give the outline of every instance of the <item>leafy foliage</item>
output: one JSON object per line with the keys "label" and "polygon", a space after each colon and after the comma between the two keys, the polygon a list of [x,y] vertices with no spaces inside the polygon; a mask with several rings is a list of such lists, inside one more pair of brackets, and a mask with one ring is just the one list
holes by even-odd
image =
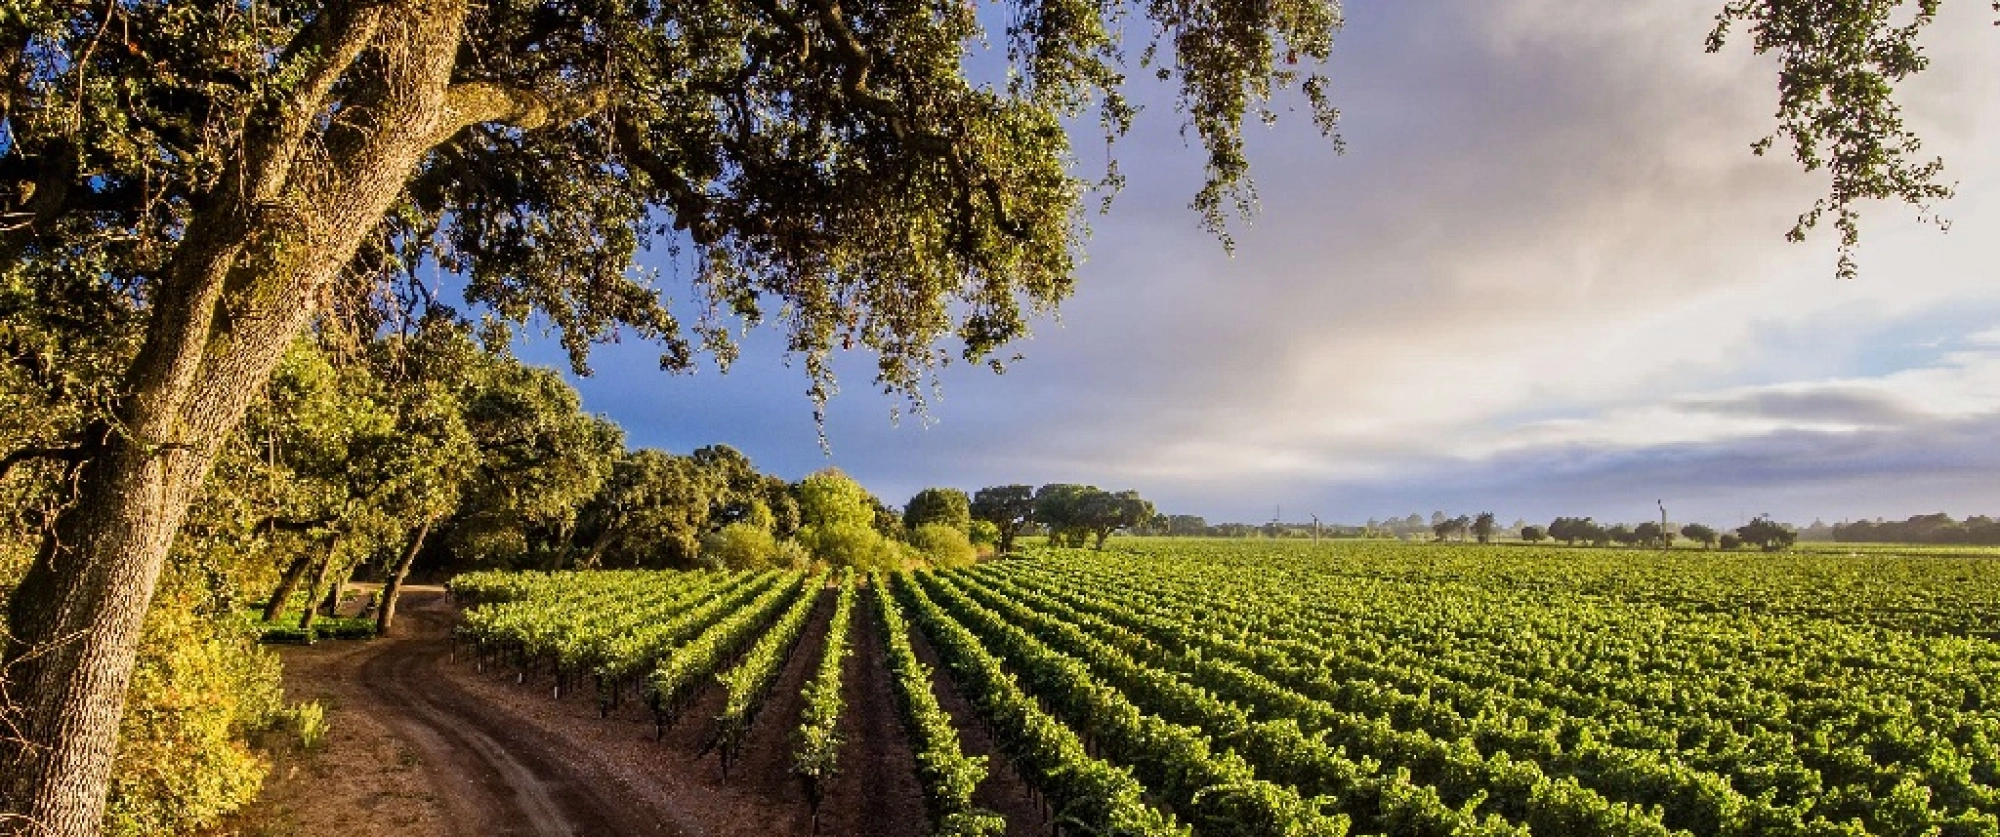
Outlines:
{"label": "leafy foliage", "polygon": [[954,528],[963,533],[968,533],[972,517],[970,500],[964,492],[954,488],[926,488],[915,495],[906,505],[903,516],[903,525],[908,529],[914,531],[927,524],[940,524]]}
{"label": "leafy foliage", "polygon": [[885,538],[876,527],[878,501],[856,482],[836,469],[827,469],[808,476],[796,486],[802,524],[798,536],[799,542],[818,559],[864,572],[897,569],[900,565],[899,552],[893,542]]}
{"label": "leafy foliage", "polygon": [[1766,516],[1760,515],[1745,525],[1736,529],[1735,533],[1742,543],[1756,546],[1763,551],[1770,552],[1791,547],[1797,542],[1798,532],[1791,527],[1777,522]]}
{"label": "leafy foliage", "polygon": [[1853,255],[1859,240],[1859,205],[1868,200],[1895,199],[1927,211],[1934,202],[1951,196],[1952,188],[1941,181],[1942,160],[1922,158],[1920,138],[1905,127],[1894,93],[1898,83],[1929,66],[1917,38],[1935,19],[1939,0],[1862,0],[1830,4],[1808,0],[1731,0],[1719,15],[1707,42],[1710,53],[1722,49],[1737,24],[1746,25],[1753,50],[1760,54],[1775,52],[1779,60],[1777,130],[1752,145],[1756,154],[1765,154],[1780,137],[1789,141],[1792,155],[1808,171],[1826,170],[1830,183],[1829,194],[1800,216],[1788,236],[1798,242],[1831,212],[1839,239],[1838,275],[1851,279],[1859,270]]}
{"label": "leafy foliage", "polygon": [[917,659],[903,612],[886,590],[886,580],[878,576],[869,583],[887,646],[888,662],[903,723],[914,744],[915,756],[927,811],[937,833],[972,837],[1004,833],[1006,823],[1000,816],[976,807],[973,792],[988,776],[985,756],[966,756],[951,716],[941,708],[932,689],[932,671]]}

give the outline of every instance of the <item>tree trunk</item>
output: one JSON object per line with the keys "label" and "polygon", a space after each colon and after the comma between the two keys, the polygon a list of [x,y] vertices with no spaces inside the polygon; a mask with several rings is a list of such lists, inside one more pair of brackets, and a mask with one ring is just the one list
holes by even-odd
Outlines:
{"label": "tree trunk", "polygon": [[[0,737],[0,821],[32,837],[84,837],[100,833],[120,717],[136,657],[140,629],[164,561],[221,440],[235,427],[292,340],[311,322],[331,281],[351,262],[364,236],[376,229],[424,154],[472,122],[506,120],[531,129],[555,117],[544,100],[487,85],[449,84],[466,10],[463,1],[346,4],[319,17],[301,35],[304,48],[286,56],[299,78],[271,118],[258,120],[240,146],[216,149],[231,167],[201,205],[149,293],[146,338],[124,377],[115,421],[89,438],[72,505],[62,512],[8,605],[9,642],[0,655],[13,705],[0,718],[10,733]],[[351,91],[338,132],[320,130],[337,90]],[[368,75],[358,87],[337,84],[355,72]]]}
{"label": "tree trunk", "polygon": [[330,618],[339,616],[338,609],[347,583],[352,579],[356,566],[355,562],[348,562],[340,566],[319,605],[322,616]]}
{"label": "tree trunk", "polygon": [[426,519],[416,531],[408,548],[396,567],[387,579],[381,593],[381,600],[377,616],[376,632],[378,636],[387,636],[394,620],[396,606],[405,580],[424,544],[432,524],[432,520]]}
{"label": "tree trunk", "polygon": [[298,627],[305,635],[305,640],[309,643],[313,642],[312,627],[318,615],[318,601],[324,591],[334,564],[340,536],[336,535],[330,542],[324,555],[318,563],[306,605],[303,609]]}
{"label": "tree trunk", "polygon": [[281,618],[290,599],[311,565],[314,551],[310,548],[300,550],[299,554],[288,566],[271,596],[263,612],[263,622],[274,622]]}
{"label": "tree trunk", "polygon": [[616,537],[616,527],[607,525],[594,539],[589,551],[585,560],[578,563],[581,568],[596,569],[602,567],[602,557]]}

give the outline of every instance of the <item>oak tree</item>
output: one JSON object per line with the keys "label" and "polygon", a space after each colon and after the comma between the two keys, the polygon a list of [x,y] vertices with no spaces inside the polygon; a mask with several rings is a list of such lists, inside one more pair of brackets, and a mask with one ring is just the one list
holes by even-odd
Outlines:
{"label": "oak tree", "polygon": [[998,534],[997,552],[1003,556],[1012,552],[1016,536],[1034,517],[1034,489],[1027,484],[982,487],[972,496],[969,513],[976,519],[990,522],[996,527]]}

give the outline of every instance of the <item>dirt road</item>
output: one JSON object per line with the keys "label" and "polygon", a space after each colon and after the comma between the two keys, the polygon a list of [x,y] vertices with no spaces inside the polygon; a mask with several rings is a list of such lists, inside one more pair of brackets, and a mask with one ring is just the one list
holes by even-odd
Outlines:
{"label": "dirt road", "polygon": [[[814,825],[803,786],[789,771],[792,733],[802,706],[799,691],[821,654],[833,598],[828,590],[751,731],[743,757],[724,776],[717,753],[703,751],[724,694],[711,685],[660,739],[648,710],[633,701],[602,719],[588,687],[555,699],[547,676],[520,683],[512,672],[480,671],[468,658],[453,659],[450,631],[458,615],[448,595],[436,587],[406,590],[396,627],[389,638],[282,649],[288,698],[320,700],[328,706],[328,741],[319,751],[281,762],[263,797],[235,834],[295,837],[405,837],[409,835],[657,835],[716,837],[813,834]],[[817,833],[847,837],[912,837],[928,831],[909,742],[899,722],[873,621],[857,618],[840,735],[846,740],[840,774],[828,782]]]}
{"label": "dirt road", "polygon": [[442,593],[429,593],[409,601],[395,632],[358,666],[358,676],[380,717],[418,752],[442,798],[453,833],[467,835],[531,835],[684,834],[669,812],[652,803],[638,772],[612,769],[580,742],[545,723],[467,688],[461,671],[451,670],[449,632],[454,616]]}
{"label": "dirt road", "polygon": [[672,794],[659,787],[668,777],[635,767],[632,759],[651,741],[626,741],[622,747],[602,748],[535,703],[553,703],[547,696],[488,682],[466,663],[453,664],[449,633],[456,613],[442,589],[406,590],[393,635],[367,642],[327,642],[313,647],[283,648],[288,697],[327,703],[329,735],[323,750],[281,766],[253,817],[257,832],[304,835],[592,835],[704,835],[710,832],[689,826]]}

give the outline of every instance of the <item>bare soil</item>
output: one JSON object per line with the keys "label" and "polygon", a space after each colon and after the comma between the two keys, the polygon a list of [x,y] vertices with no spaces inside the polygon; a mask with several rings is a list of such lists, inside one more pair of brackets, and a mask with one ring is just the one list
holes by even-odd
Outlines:
{"label": "bare soil", "polygon": [[[587,679],[557,699],[552,675],[527,676],[475,664],[469,653],[456,655],[449,636],[458,611],[442,588],[406,588],[395,628],[387,638],[281,649],[289,698],[320,700],[328,706],[328,737],[317,751],[280,757],[263,798],[240,819],[236,833],[296,837],[403,837],[410,835],[660,835],[718,837],[815,834],[805,786],[789,771],[794,734],[803,705],[799,692],[818,664],[832,607],[830,591],[822,599],[738,756],[724,776],[720,753],[706,750],[724,695],[712,682],[659,738],[651,710],[631,699],[603,718]],[[896,708],[878,624],[863,610],[856,614],[845,683],[840,773],[827,784],[816,833],[864,837],[918,837],[928,830],[911,747]],[[1011,834],[1046,834],[1046,822],[1005,759],[994,752],[980,802],[1009,817]],[[969,753],[993,752],[966,703],[939,674],[939,700],[960,720]]]}

